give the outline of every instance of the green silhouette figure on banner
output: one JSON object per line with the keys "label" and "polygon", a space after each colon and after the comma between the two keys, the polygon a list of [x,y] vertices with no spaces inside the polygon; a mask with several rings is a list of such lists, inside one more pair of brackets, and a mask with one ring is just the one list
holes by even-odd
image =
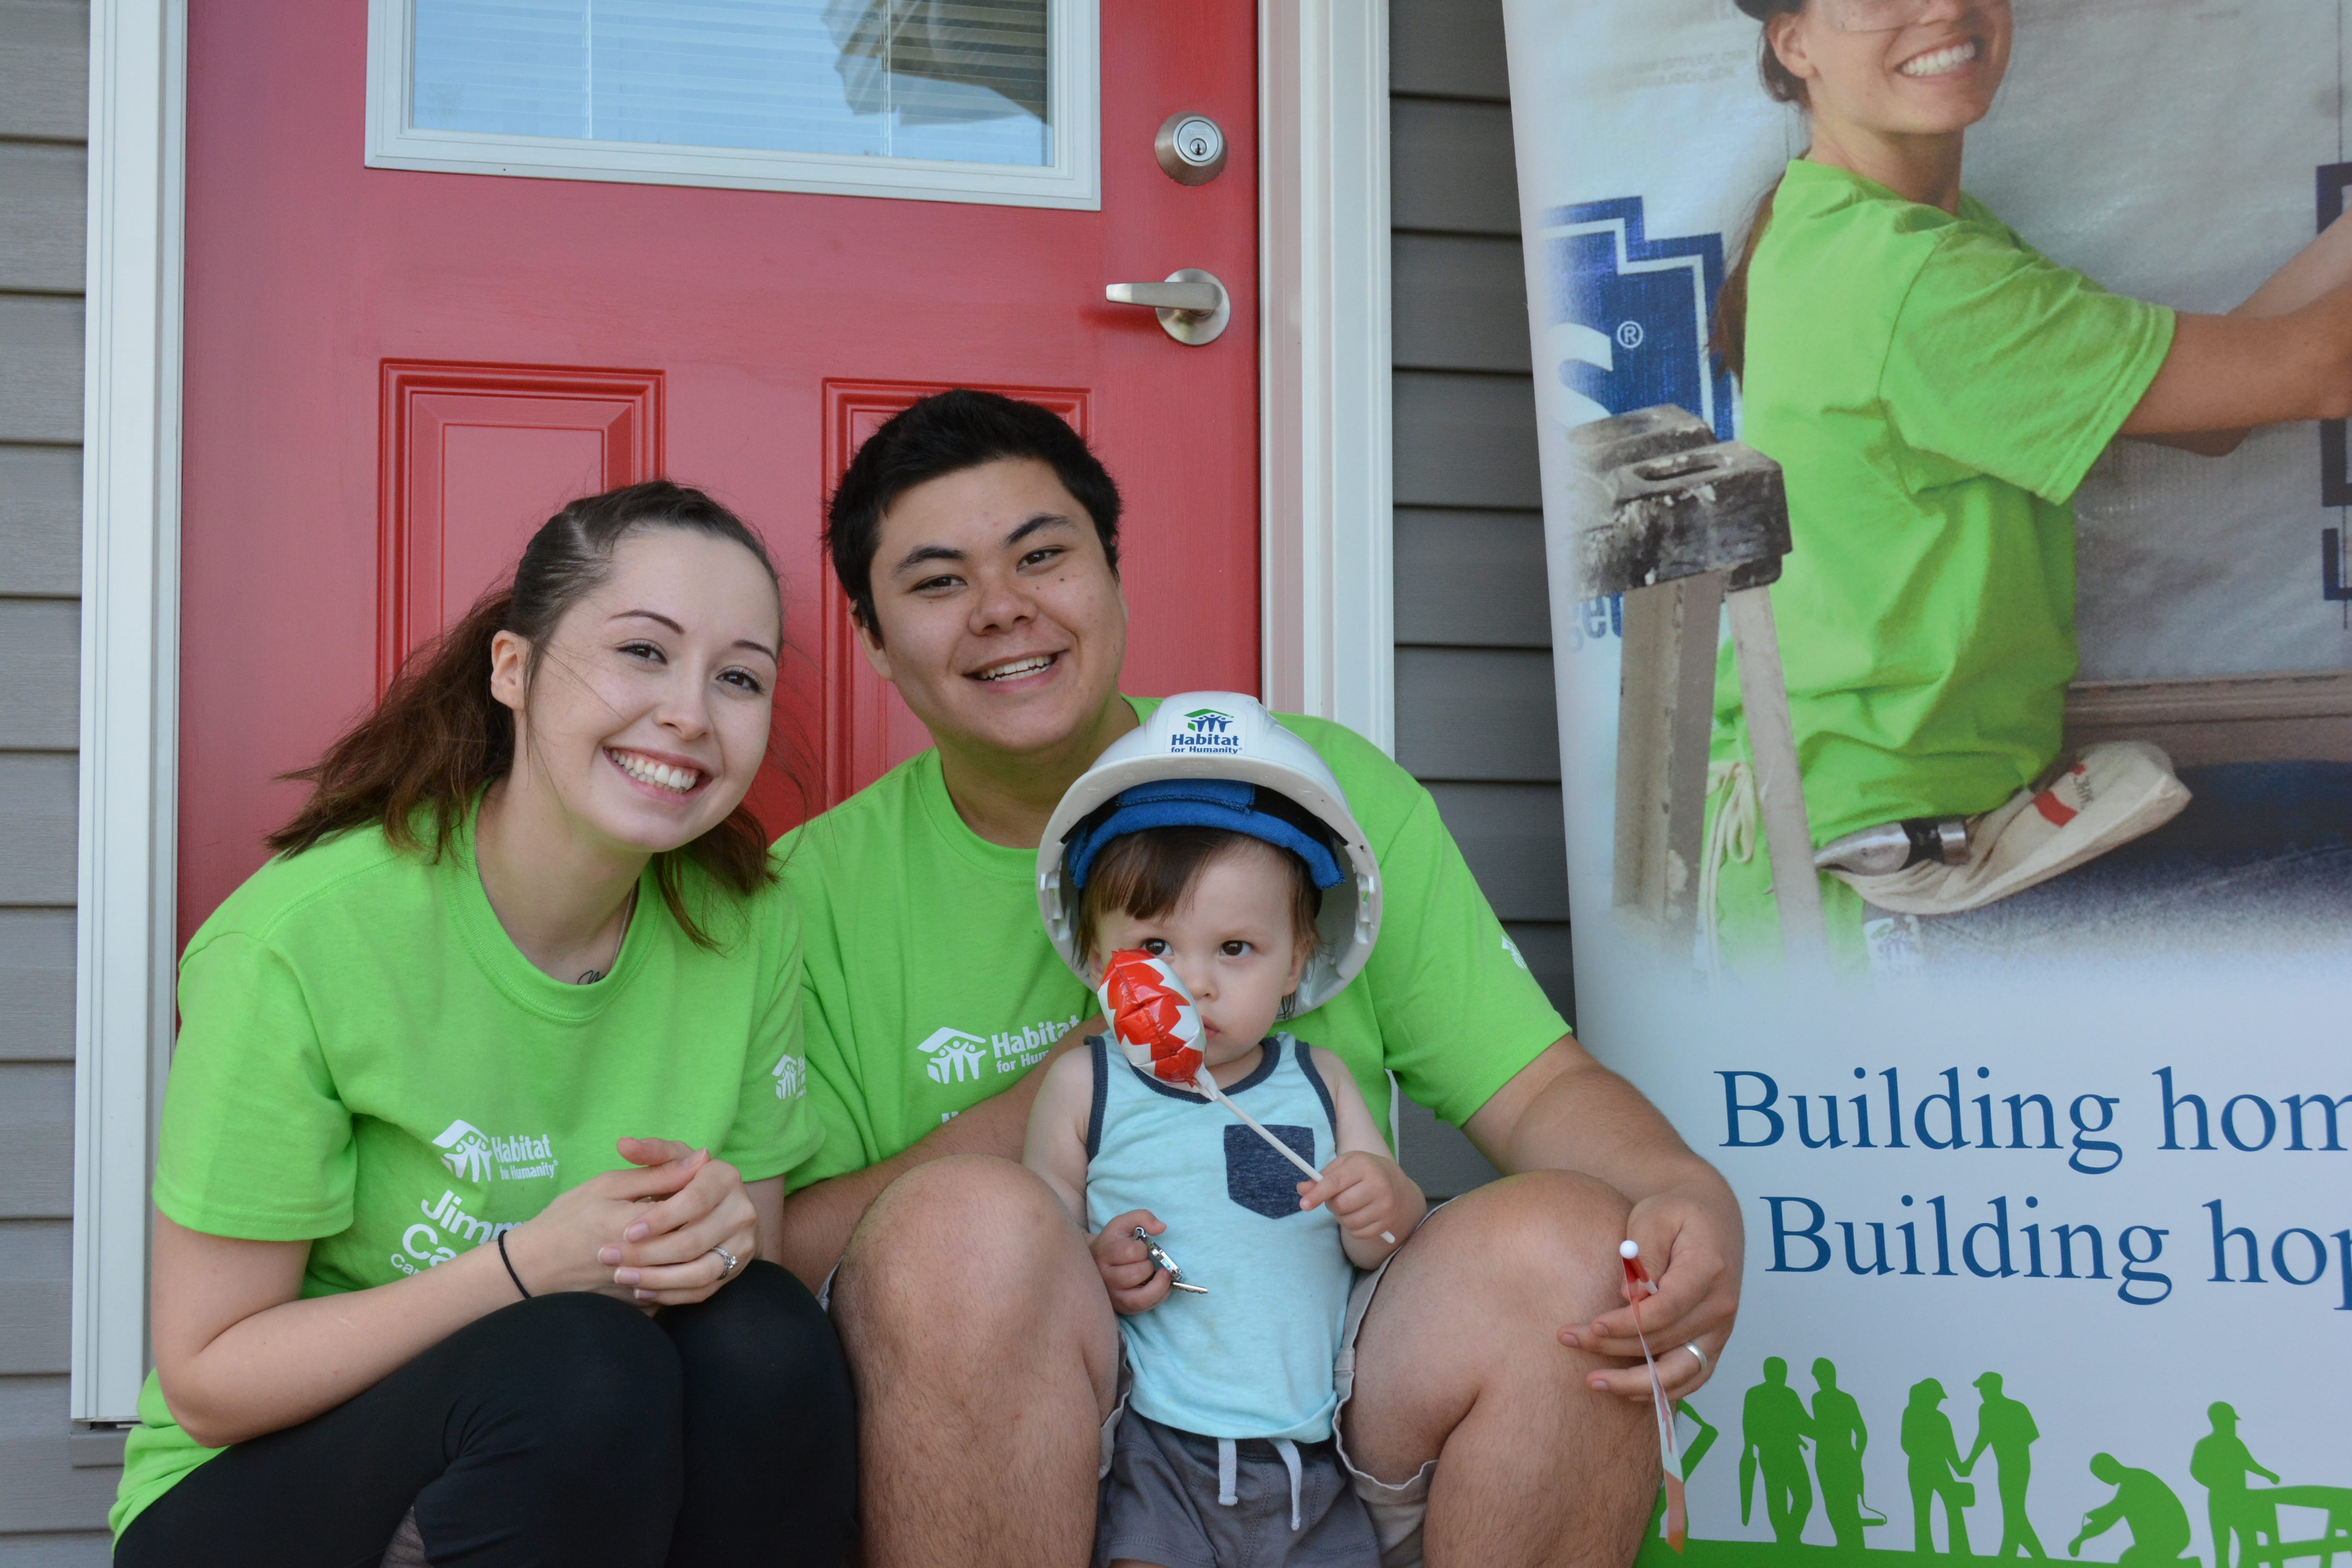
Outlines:
{"label": "green silhouette figure on banner", "polygon": [[[1696,1426],[1696,1433],[1690,1441],[1681,1446],[1681,1474],[1686,1483],[1720,1435],[1688,1401],[1677,1400],[1674,1406],[1675,1413],[1689,1419]],[[1654,1507],[1650,1522],[1649,1540],[1662,1539],[1662,1523],[1667,1502],[1665,1491],[1662,1484]]]}
{"label": "green silhouette figure on banner", "polygon": [[1811,1370],[1818,1386],[1811,1412],[1816,1471],[1823,1512],[1841,1552],[1858,1552],[1865,1548],[1864,1529],[1886,1522],[1884,1514],[1865,1518],[1864,1489],[1863,1462],[1869,1440],[1868,1428],[1854,1396],[1838,1386],[1836,1366],[1824,1357],[1814,1361]]}
{"label": "green silhouette figure on banner", "polygon": [[1998,1489],[2002,1509],[2003,1534],[1996,1556],[2005,1560],[2021,1554],[2042,1560],[2047,1554],[2027,1514],[2026,1497],[2031,1473],[2030,1447],[2041,1436],[2027,1405],[2004,1394],[2002,1375],[1987,1371],[1974,1382],[1981,1398],[1975,1445],[1958,1468],[1964,1477],[1990,1447],[1998,1466]]}
{"label": "green silhouette figure on banner", "polygon": [[1901,1426],[1901,1446],[1908,1459],[1908,1479],[1912,1496],[1916,1552],[1923,1555],[1934,1553],[1931,1505],[1940,1496],[1944,1504],[1949,1555],[1970,1556],[1964,1510],[1974,1501],[1974,1488],[1959,1477],[1960,1460],[1950,1418],[1937,1407],[1948,1395],[1938,1381],[1929,1377],[1912,1386]]}
{"label": "green silhouette figure on banner", "polygon": [[1811,1436],[1811,1419],[1800,1394],[1788,1384],[1788,1364],[1777,1355],[1763,1362],[1764,1382],[1748,1391],[1743,1407],[1740,1470],[1741,1520],[1744,1525],[1750,1518],[1755,1478],[1759,1468],[1763,1476],[1767,1515],[1777,1542],[1797,1545],[1812,1506],[1812,1487],[1804,1458],[1804,1444]]}
{"label": "green silhouette figure on banner", "polygon": [[2231,1568],[2232,1536],[2238,1543],[2240,1563],[2252,1563],[2256,1548],[2256,1528],[2266,1524],[2275,1540],[2276,1500],[2258,1500],[2249,1492],[2247,1475],[2262,1475],[2275,1486],[2282,1478],[2255,1460],[2236,1430],[2238,1415],[2231,1405],[2218,1401],[2207,1410],[2212,1432],[2194,1444],[2189,1468],[2191,1478],[2207,1489],[2214,1568]]}
{"label": "green silhouette figure on banner", "polygon": [[2094,1477],[2116,1489],[2114,1498],[2085,1514],[2081,1530],[2068,1546],[2069,1556],[2079,1556],[2084,1542],[2102,1534],[2119,1521],[2129,1526],[2134,1542],[2116,1559],[2120,1568],[2156,1568],[2183,1561],[2191,1536],[2187,1511],[2172,1489],[2152,1471],[2126,1467],[2110,1454],[2095,1453],[2088,1465]]}

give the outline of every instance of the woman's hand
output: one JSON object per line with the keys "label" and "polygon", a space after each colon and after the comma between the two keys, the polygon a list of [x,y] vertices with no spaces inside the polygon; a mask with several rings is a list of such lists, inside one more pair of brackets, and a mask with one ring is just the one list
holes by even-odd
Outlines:
{"label": "woman's hand", "polygon": [[603,1255],[616,1248],[631,1227],[645,1223],[653,1211],[646,1205],[681,1194],[698,1173],[692,1149],[681,1143],[652,1144],[624,1139],[620,1152],[640,1168],[605,1172],[559,1194],[540,1215],[506,1234],[507,1254],[523,1287],[533,1295],[591,1290],[637,1303],[637,1281],[616,1279],[617,1256],[606,1262]]}
{"label": "woman's hand", "polygon": [[[671,1191],[625,1221],[596,1253],[597,1261],[609,1268],[613,1291],[648,1308],[687,1304],[706,1300],[757,1254],[758,1214],[737,1167],[673,1140],[624,1138],[617,1146],[624,1158],[650,1171],[615,1173],[646,1177],[663,1172],[677,1172],[684,1179]],[[717,1252],[719,1248],[737,1259],[732,1268]]]}

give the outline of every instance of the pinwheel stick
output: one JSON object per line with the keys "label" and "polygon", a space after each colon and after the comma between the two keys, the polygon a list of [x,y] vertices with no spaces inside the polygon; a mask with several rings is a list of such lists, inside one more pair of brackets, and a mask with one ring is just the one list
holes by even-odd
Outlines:
{"label": "pinwheel stick", "polygon": [[[1204,1065],[1196,1080],[1197,1087],[1210,1099],[1225,1108],[1303,1173],[1309,1180],[1319,1182],[1323,1174],[1288,1144],[1223,1094]],[[1382,1241],[1392,1246],[1397,1242],[1392,1233],[1384,1230],[1381,1233]]]}

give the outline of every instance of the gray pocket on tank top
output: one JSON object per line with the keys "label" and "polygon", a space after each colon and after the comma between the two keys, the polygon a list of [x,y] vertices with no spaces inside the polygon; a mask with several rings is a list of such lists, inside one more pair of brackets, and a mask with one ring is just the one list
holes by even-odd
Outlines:
{"label": "gray pocket on tank top", "polygon": [[[1297,1184],[1302,1179],[1299,1171],[1245,1126],[1232,1125],[1224,1129],[1224,1154],[1229,1198],[1244,1208],[1274,1220],[1301,1213]],[[1315,1161],[1314,1136],[1311,1128],[1273,1123],[1267,1129],[1310,1163]]]}

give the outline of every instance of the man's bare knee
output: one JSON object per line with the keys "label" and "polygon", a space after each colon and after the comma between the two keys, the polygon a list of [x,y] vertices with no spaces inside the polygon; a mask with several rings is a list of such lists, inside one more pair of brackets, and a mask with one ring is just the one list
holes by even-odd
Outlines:
{"label": "man's bare knee", "polygon": [[1622,1194],[1603,1182],[1574,1173],[1544,1171],[1514,1175],[1474,1191],[1440,1213],[1414,1241],[1414,1249],[1429,1248],[1424,1266],[1439,1278],[1478,1281],[1507,1300],[1537,1305],[1563,1322],[1597,1314],[1620,1304],[1621,1267],[1616,1248],[1626,1235],[1630,1205]]}
{"label": "man's bare knee", "polygon": [[1019,1376],[1024,1347],[1078,1348],[1106,1402],[1116,1375],[1116,1331],[1083,1238],[1057,1198],[1035,1175],[1013,1162],[987,1156],[956,1156],[925,1163],[898,1179],[876,1200],[852,1238],[834,1285],[835,1315],[852,1362],[869,1373],[881,1358],[951,1378],[957,1370],[997,1369]]}

